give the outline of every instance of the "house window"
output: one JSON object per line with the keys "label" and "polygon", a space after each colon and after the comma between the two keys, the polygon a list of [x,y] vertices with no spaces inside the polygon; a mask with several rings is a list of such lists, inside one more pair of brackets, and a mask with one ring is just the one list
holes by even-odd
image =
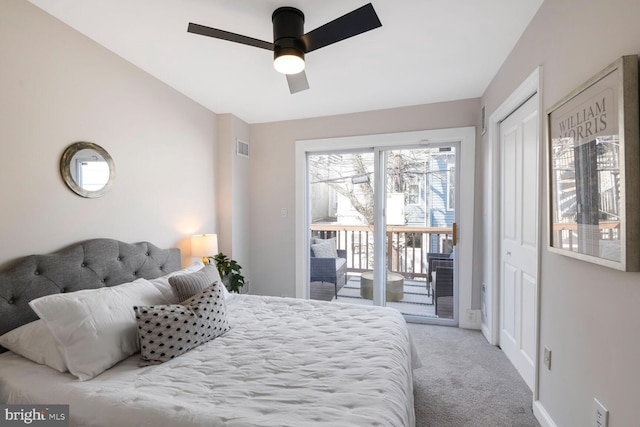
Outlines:
{"label": "house window", "polygon": [[452,163],[449,167],[447,175],[447,210],[452,211],[455,209],[455,167]]}
{"label": "house window", "polygon": [[417,184],[409,184],[407,187],[407,204],[418,204],[420,201],[420,186]]}

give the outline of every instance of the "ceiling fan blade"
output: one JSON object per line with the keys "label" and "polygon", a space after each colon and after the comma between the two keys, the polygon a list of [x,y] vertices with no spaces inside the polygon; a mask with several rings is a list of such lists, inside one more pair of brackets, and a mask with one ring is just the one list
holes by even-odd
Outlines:
{"label": "ceiling fan blade", "polygon": [[193,23],[189,23],[187,32],[225,40],[273,51],[273,43],[268,42],[230,32],[209,27],[208,27]]}
{"label": "ceiling fan blade", "polygon": [[305,43],[307,53],[365,32],[379,27],[382,25],[371,3],[366,5],[313,30],[299,38]]}
{"label": "ceiling fan blade", "polygon": [[309,89],[309,86],[306,75],[304,70],[299,73],[295,74],[287,74],[286,76],[290,91],[291,95],[292,94],[305,90]]}

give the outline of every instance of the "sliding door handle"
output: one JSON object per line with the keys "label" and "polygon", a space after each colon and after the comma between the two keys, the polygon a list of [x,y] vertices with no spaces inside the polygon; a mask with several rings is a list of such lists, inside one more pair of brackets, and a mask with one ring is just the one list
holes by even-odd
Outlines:
{"label": "sliding door handle", "polygon": [[457,223],[454,222],[452,225],[452,234],[453,246],[456,246],[457,244]]}

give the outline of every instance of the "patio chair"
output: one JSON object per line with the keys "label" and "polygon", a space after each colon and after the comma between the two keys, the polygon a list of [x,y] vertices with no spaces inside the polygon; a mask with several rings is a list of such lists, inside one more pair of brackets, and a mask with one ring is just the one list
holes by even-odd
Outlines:
{"label": "patio chair", "polygon": [[427,296],[433,296],[433,285],[432,281],[433,279],[432,274],[435,270],[436,265],[441,261],[443,262],[439,265],[453,267],[453,253],[427,253],[428,270],[427,279]]}
{"label": "patio chair", "polygon": [[338,258],[325,258],[315,257],[312,250],[311,252],[310,261],[310,282],[326,282],[334,284],[334,288],[335,298],[338,299],[338,283],[343,281],[345,277],[347,269],[347,250],[337,250]]}
{"label": "patio chair", "polygon": [[[436,316],[449,318],[453,317],[453,267],[440,264],[435,266],[435,272],[436,272],[434,293],[435,311]],[[436,262],[437,265],[442,260]]]}

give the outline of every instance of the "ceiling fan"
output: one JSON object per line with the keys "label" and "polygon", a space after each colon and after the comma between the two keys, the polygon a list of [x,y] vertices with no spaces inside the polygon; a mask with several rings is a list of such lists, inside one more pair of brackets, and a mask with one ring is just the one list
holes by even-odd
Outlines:
{"label": "ceiling fan", "polygon": [[272,15],[273,31],[273,43],[230,32],[193,23],[189,23],[188,32],[243,44],[273,51],[274,55],[274,66],[276,70],[286,75],[291,94],[308,89],[309,85],[304,70],[304,55],[310,52],[379,27],[382,25],[371,3],[370,3],[304,34],[304,14],[298,9],[291,7],[281,7],[275,10]]}

